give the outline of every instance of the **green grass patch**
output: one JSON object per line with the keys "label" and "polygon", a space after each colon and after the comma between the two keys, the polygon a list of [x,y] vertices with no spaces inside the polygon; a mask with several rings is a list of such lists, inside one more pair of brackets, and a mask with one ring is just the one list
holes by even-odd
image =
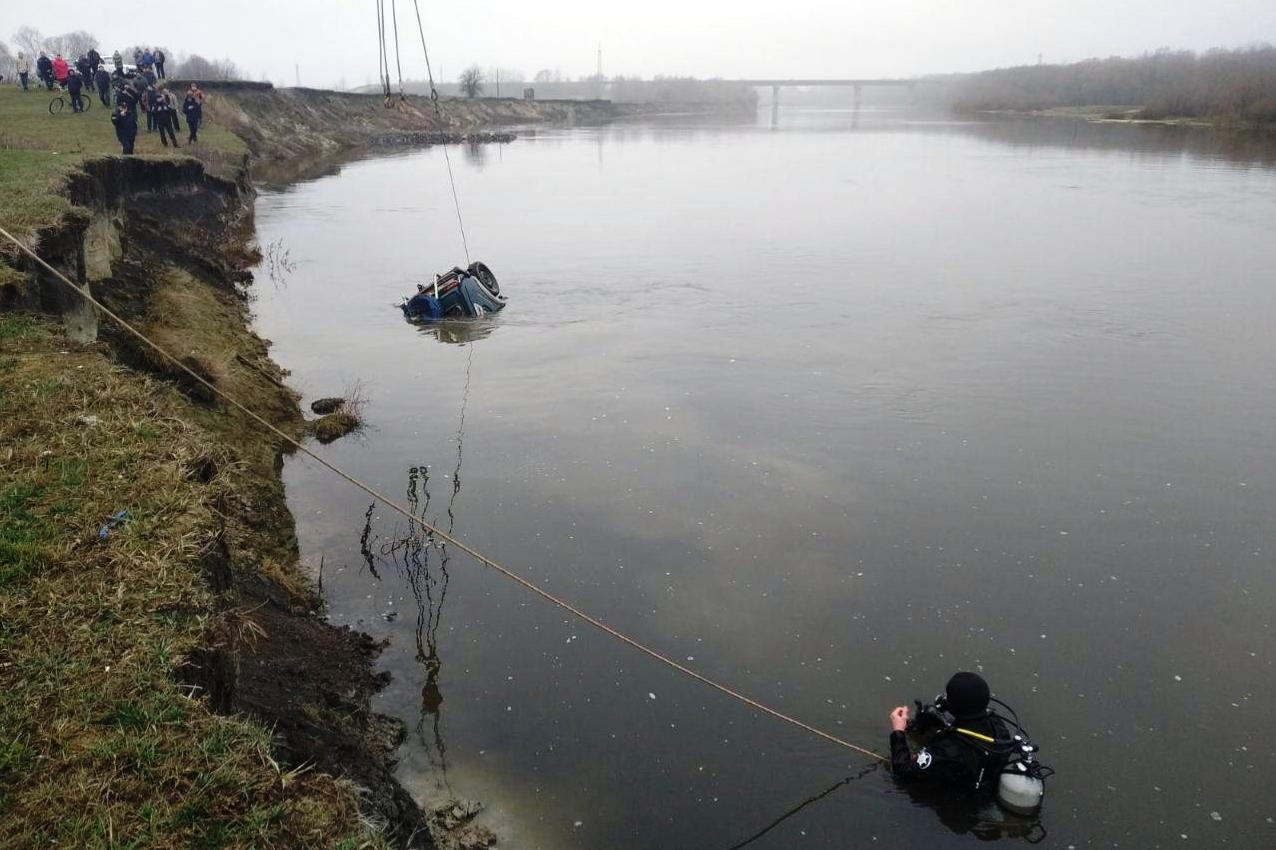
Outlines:
{"label": "green grass patch", "polygon": [[[385,848],[384,840],[361,824],[352,790],[321,773],[284,773],[270,757],[270,733],[243,720],[215,716],[177,682],[174,667],[205,639],[204,628],[215,609],[198,558],[217,527],[211,507],[219,483],[193,479],[188,466],[209,451],[209,433],[192,425],[191,403],[170,387],[120,369],[97,348],[69,348],[56,326],[38,317],[0,316],[0,396],[18,414],[0,416],[0,662],[0,847],[127,847],[167,850],[205,846],[231,849],[351,846]],[[131,519],[100,541],[96,531],[108,517],[127,506]]]}
{"label": "green grass patch", "polygon": [[21,340],[35,333],[38,324],[31,316],[21,313],[0,313],[0,341],[13,340]]}

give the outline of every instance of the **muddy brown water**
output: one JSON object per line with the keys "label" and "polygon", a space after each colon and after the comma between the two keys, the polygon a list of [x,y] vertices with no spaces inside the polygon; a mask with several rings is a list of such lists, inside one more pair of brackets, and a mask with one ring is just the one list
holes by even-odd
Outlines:
{"label": "muddy brown water", "polygon": [[258,275],[257,325],[308,400],[362,384],[368,429],[319,451],[537,583],[695,668],[849,740],[884,749],[891,706],[934,695],[954,668],[977,668],[1020,714],[1056,770],[1038,826],[998,827],[995,812],[943,807],[907,794],[864,759],[761,716],[620,646],[460,555],[446,553],[303,457],[284,470],[306,564],[322,574],[331,617],[390,641],[380,663],[394,678],[376,705],[408,724],[399,776],[420,799],[479,798],[508,846],[553,848],[954,846],[992,837],[1059,847],[1276,846],[1276,760],[1272,745],[1276,500],[1276,239],[1276,149],[1270,141],[1204,132],[1058,121],[975,121],[796,110],[733,126],[681,121],[527,133],[508,146],[451,150],[473,255],[494,268],[512,302],[503,314],[474,325],[425,330],[406,325],[393,305],[428,275],[464,260],[440,149],[369,159],[258,200],[260,240],[288,254]]}

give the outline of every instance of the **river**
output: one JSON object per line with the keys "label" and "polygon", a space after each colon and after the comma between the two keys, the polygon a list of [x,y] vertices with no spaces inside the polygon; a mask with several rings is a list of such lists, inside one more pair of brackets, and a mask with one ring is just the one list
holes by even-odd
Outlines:
{"label": "river", "polygon": [[471,254],[494,269],[511,303],[500,315],[458,328],[413,328],[392,305],[464,257],[440,147],[354,161],[333,175],[260,196],[257,223],[269,260],[257,274],[256,325],[307,400],[357,388],[366,399],[366,430],[316,450],[525,577],[684,664],[847,740],[885,752],[890,708],[936,694],[954,669],[978,669],[1018,712],[1055,771],[1037,824],[999,824],[996,813],[937,807],[902,791],[870,760],[764,716],[638,654],[460,554],[440,549],[308,459],[289,458],[284,475],[306,566],[321,579],[331,619],[389,641],[379,664],[394,677],[375,706],[406,721],[399,776],[420,799],[479,798],[505,846],[546,848],[947,847],[995,836],[1059,847],[1276,846],[1273,737],[1276,571],[1276,286],[1276,144],[1196,130],[1027,119],[968,121],[894,113],[790,109],[732,125],[692,119],[524,132],[510,145],[450,149]]}

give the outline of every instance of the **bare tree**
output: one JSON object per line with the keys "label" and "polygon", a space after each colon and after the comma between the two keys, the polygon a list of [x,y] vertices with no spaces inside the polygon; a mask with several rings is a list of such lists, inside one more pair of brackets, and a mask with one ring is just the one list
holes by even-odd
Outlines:
{"label": "bare tree", "polygon": [[97,45],[97,39],[90,33],[86,31],[74,31],[46,38],[46,50],[51,53],[59,53],[70,60],[85,54]]}
{"label": "bare tree", "polygon": [[469,98],[475,98],[483,92],[484,84],[486,77],[480,66],[476,65],[471,65],[462,72],[458,78],[458,83],[462,92]]}
{"label": "bare tree", "polygon": [[39,30],[29,26],[23,26],[16,31],[12,37],[13,42],[21,52],[33,60],[41,51],[45,50],[45,38]]}
{"label": "bare tree", "polygon": [[170,76],[181,79],[198,80],[213,80],[222,81],[242,78],[239,70],[235,63],[228,59],[216,60],[209,60],[197,54],[192,54],[176,64]]}
{"label": "bare tree", "polygon": [[15,64],[14,58],[10,52],[8,47],[4,42],[0,42],[0,75],[5,79],[16,79]]}

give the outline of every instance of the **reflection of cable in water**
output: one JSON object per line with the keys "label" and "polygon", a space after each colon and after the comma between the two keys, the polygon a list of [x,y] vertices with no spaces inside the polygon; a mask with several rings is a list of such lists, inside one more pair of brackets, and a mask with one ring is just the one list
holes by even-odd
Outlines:
{"label": "reflection of cable in water", "polygon": [[745,839],[731,846],[728,850],[738,850],[758,840],[790,818],[812,805],[852,782],[860,779],[877,769],[879,764],[873,763],[856,774],[844,777],[822,791],[791,808],[761,829]]}
{"label": "reflection of cable in water", "polygon": [[[395,565],[404,573],[417,606],[417,619],[415,628],[416,658],[425,674],[421,692],[421,705],[416,730],[440,789],[453,796],[447,774],[446,748],[441,729],[441,707],[443,700],[440,684],[441,660],[438,650],[438,639],[442,610],[449,582],[448,564],[450,559],[446,544],[438,544],[422,525],[412,522],[402,535],[396,526],[393,538],[380,543],[374,554],[372,527],[374,502],[365,514],[365,523],[360,542],[360,550],[371,572],[378,577],[376,562]],[[429,467],[422,465],[409,468],[406,492],[406,506],[411,514],[423,522],[427,521],[431,501]],[[456,462],[452,476],[452,490],[447,508],[449,534],[454,527],[456,502],[460,492],[464,429],[472,364],[472,346],[467,355],[466,376],[458,422]],[[436,547],[439,553],[437,569],[431,570],[430,553]]]}
{"label": "reflection of cable in water", "polygon": [[375,501],[369,505],[365,515],[365,524],[360,539],[360,552],[370,572],[375,579],[380,580],[375,563],[375,557],[369,545],[369,539],[371,532],[372,517],[375,507]]}
{"label": "reflection of cable in water", "polygon": [[461,488],[461,479],[460,475],[462,463],[463,438],[466,412],[471,380],[473,345],[468,345],[465,379],[460,410],[457,434],[457,455],[456,464],[453,475],[453,490],[447,511],[449,519],[448,533],[452,533],[455,521],[454,510],[455,502]]}
{"label": "reflection of cable in water", "polygon": [[[421,707],[416,730],[439,788],[451,797],[452,791],[447,776],[446,747],[441,730],[441,706],[443,699],[439,683],[441,660],[438,650],[438,638],[442,609],[448,586],[448,553],[418,523],[411,523],[403,534],[396,526],[393,538],[382,541],[375,539],[371,528],[375,503],[367,511],[361,542],[361,550],[371,566],[375,564],[397,568],[405,577],[417,607],[415,630],[416,658],[425,674],[421,692]],[[415,517],[426,521],[431,501],[429,468],[423,465],[409,468],[406,492],[407,505]],[[435,570],[430,563],[431,550],[438,548],[441,557]]]}

